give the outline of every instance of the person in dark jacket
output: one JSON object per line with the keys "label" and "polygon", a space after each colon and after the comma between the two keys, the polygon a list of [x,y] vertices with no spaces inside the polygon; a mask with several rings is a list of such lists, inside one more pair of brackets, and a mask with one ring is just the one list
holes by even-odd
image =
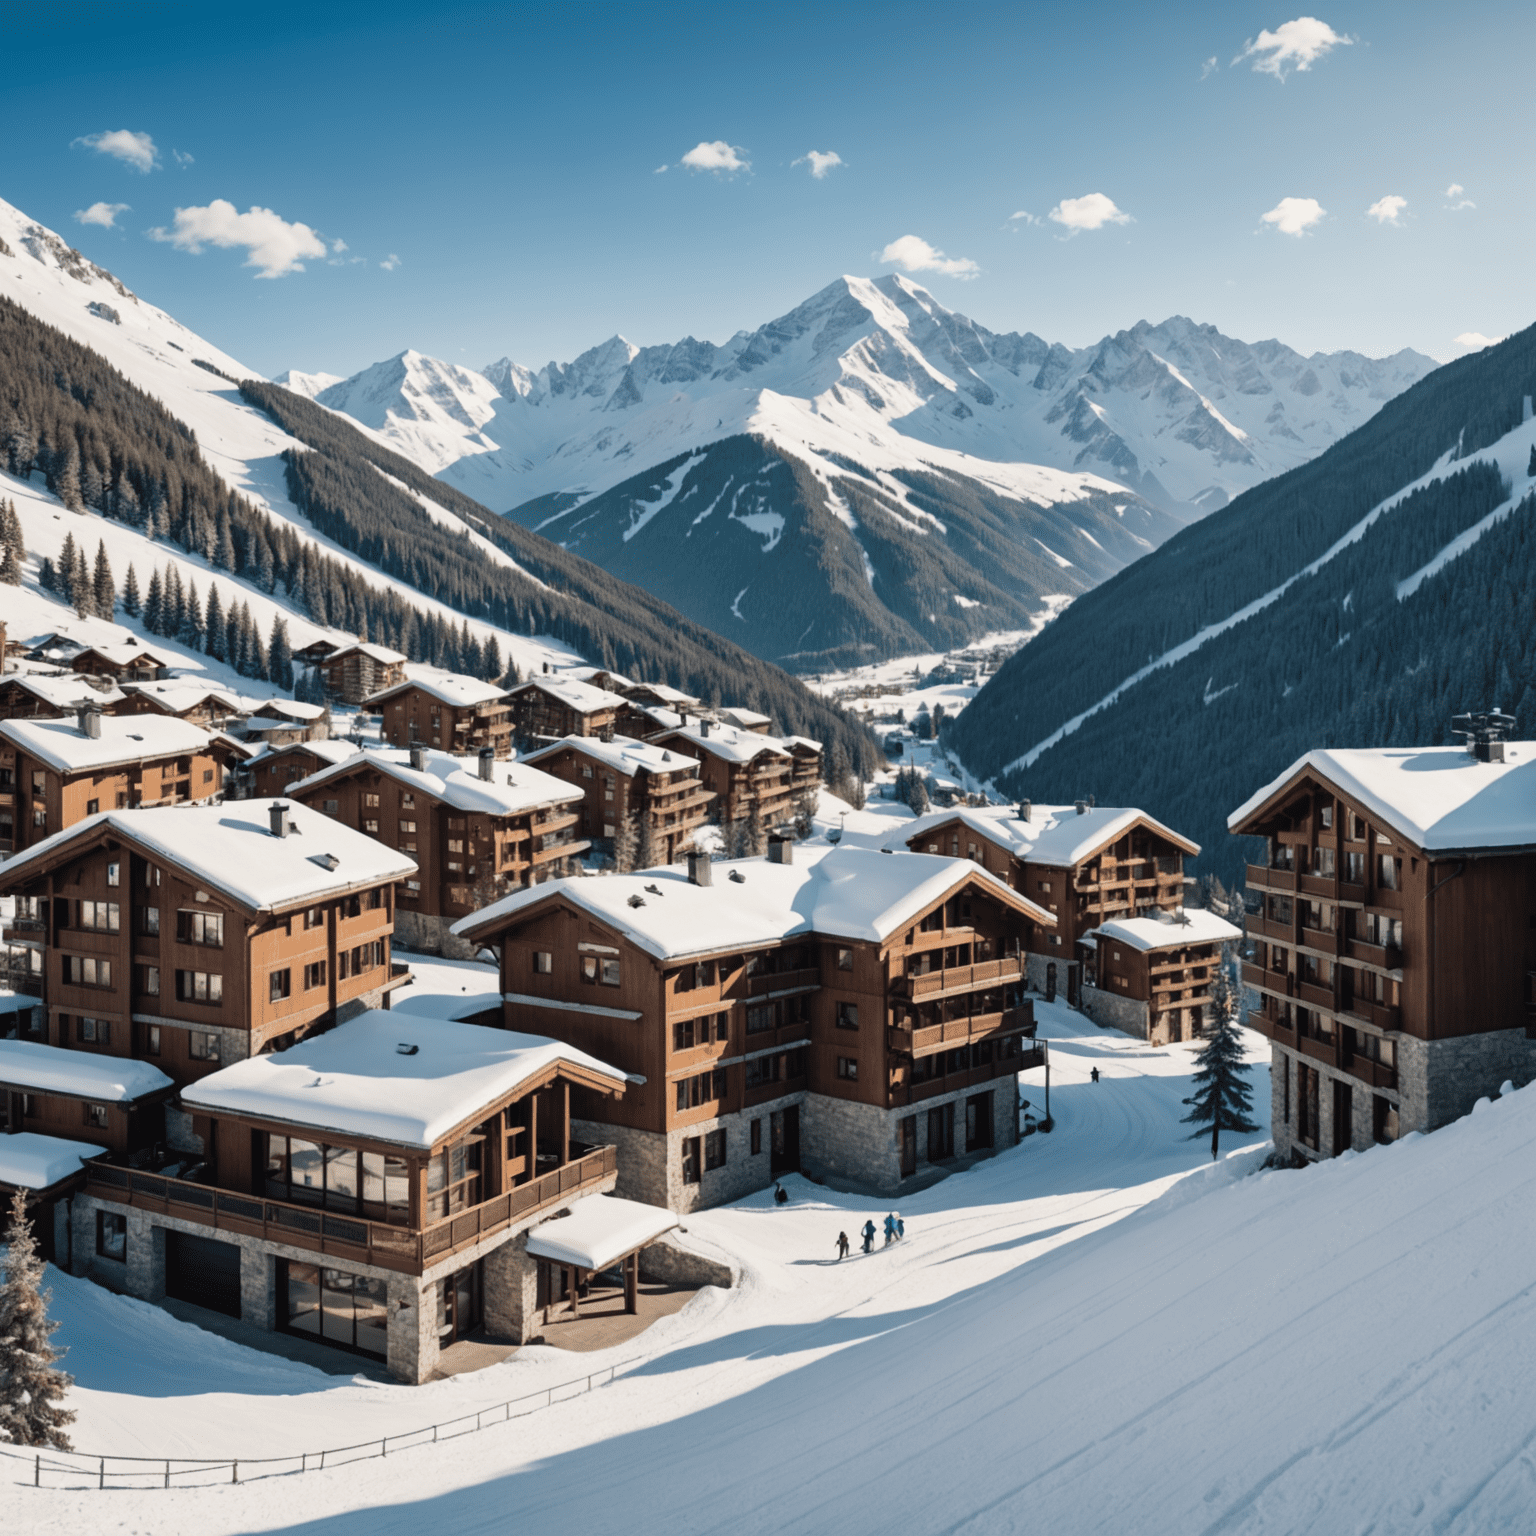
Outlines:
{"label": "person in dark jacket", "polygon": [[894,1241],[896,1233],[896,1223],[894,1213],[889,1213],[885,1219],[884,1226],[884,1237],[885,1245],[888,1246]]}
{"label": "person in dark jacket", "polygon": [[840,1231],[837,1240],[837,1257],[839,1262],[848,1255],[850,1245],[848,1237],[845,1231]]}
{"label": "person in dark jacket", "polygon": [[1091,1070],[1090,1076],[1093,1083],[1098,1083],[1100,1079],[1100,1072],[1096,1065]]}
{"label": "person in dark jacket", "polygon": [[898,1240],[903,1239],[905,1234],[904,1222],[898,1213],[895,1213],[896,1236]]}
{"label": "person in dark jacket", "polygon": [[775,1204],[782,1205],[787,1203],[789,1198],[787,1192],[783,1189],[782,1185],[776,1182],[775,1187],[774,1198]]}
{"label": "person in dark jacket", "polygon": [[877,1230],[872,1219],[868,1219],[862,1230],[861,1235],[863,1239],[863,1253],[868,1254],[872,1253]]}

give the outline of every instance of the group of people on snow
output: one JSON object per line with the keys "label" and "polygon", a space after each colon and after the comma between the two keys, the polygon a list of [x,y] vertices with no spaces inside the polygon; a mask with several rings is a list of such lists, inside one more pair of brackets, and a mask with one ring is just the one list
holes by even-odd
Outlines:
{"label": "group of people on snow", "polygon": [[[884,1220],[884,1238],[886,1247],[905,1236],[904,1223],[898,1212],[890,1212]],[[872,1217],[867,1220],[860,1232],[863,1254],[873,1253],[878,1230]],[[850,1245],[846,1231],[839,1231],[836,1244],[838,1262],[849,1255]]]}

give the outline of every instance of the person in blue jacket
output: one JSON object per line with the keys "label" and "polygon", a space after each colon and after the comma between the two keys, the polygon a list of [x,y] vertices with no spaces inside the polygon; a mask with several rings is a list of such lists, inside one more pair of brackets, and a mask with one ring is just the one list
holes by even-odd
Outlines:
{"label": "person in blue jacket", "polygon": [[896,1221],[894,1213],[889,1213],[885,1219],[884,1226],[884,1233],[885,1245],[889,1246],[895,1239],[896,1233]]}

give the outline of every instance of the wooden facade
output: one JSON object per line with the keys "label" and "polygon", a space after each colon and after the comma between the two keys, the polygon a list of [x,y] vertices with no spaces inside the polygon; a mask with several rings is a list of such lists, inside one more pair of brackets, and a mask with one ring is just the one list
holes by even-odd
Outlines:
{"label": "wooden facade", "polygon": [[352,705],[360,704],[371,696],[406,681],[406,656],[384,647],[360,641],[330,652],[313,664],[324,682],[328,696]]}
{"label": "wooden facade", "polygon": [[1197,1039],[1204,1031],[1216,973],[1221,961],[1221,946],[1213,942],[1197,943],[1179,942],[1176,925],[1171,925],[1168,944],[1148,949],[1102,931],[1098,935],[1089,983],[1114,997],[1144,1004],[1147,1014],[1147,1039],[1158,1045]]}
{"label": "wooden facade", "polygon": [[380,713],[383,738],[393,746],[406,749],[415,742],[458,755],[476,754],[488,746],[499,760],[512,756],[513,717],[504,691],[465,678],[461,683],[474,685],[461,690],[465,697],[456,699],[451,695],[411,681],[367,699],[368,707]]}
{"label": "wooden facade", "polygon": [[149,650],[126,646],[85,646],[69,658],[68,664],[71,670],[86,675],[111,678],[118,681],[152,681],[164,675],[171,662],[169,658]]}
{"label": "wooden facade", "polygon": [[164,685],[130,683],[123,690],[120,698],[103,706],[105,712],[119,716],[151,715],[181,719],[211,732],[226,730],[249,713],[240,701],[215,690],[202,690]]}
{"label": "wooden facade", "polygon": [[125,696],[114,686],[102,688],[75,674],[61,676],[27,673],[11,673],[0,679],[0,719],[54,719],[74,716],[82,703],[97,703],[105,711],[113,710]]}
{"label": "wooden facade", "polygon": [[546,739],[557,739],[569,736],[596,736],[619,729],[621,715],[627,715],[627,701],[622,697],[590,684],[568,682],[552,677],[534,679],[515,688],[508,695],[514,732],[519,741],[540,744]]}
{"label": "wooden facade", "polygon": [[[700,759],[702,784],[715,798],[714,817],[725,824],[749,819],[754,811],[766,829],[793,820],[799,793],[814,786],[802,776],[797,788],[795,759],[787,748],[772,739],[764,741],[754,733],[704,722],[699,725],[662,731],[649,737],[653,744],[678,750]],[[819,753],[816,774],[819,782]]]}

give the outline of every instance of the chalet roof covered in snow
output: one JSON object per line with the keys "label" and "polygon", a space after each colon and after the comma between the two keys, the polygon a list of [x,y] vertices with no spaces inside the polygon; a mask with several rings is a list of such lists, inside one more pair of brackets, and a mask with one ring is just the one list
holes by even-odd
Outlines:
{"label": "chalet roof covered in snow", "polygon": [[0,675],[0,687],[7,688],[14,686],[55,708],[71,712],[80,704],[94,704],[104,707],[122,701],[125,692],[114,685],[103,691],[93,687],[82,674],[18,673]]}
{"label": "chalet roof covered in snow", "polygon": [[607,765],[627,777],[631,777],[638,769],[660,774],[699,767],[698,759],[675,748],[658,746],[616,734],[610,742],[596,737],[567,736],[529,755],[526,762],[535,764],[565,750],[573,749]]}
{"label": "chalet roof covered in snow", "polygon": [[244,708],[251,713],[305,724],[309,724],[322,718],[327,712],[326,706],[286,698],[245,696],[241,701]]}
{"label": "chalet roof covered in snow", "polygon": [[676,1215],[663,1208],[610,1195],[596,1195],[573,1202],[570,1213],[544,1222],[528,1233],[527,1251],[534,1256],[591,1272],[603,1271],[627,1255],[647,1245],[679,1225]]}
{"label": "chalet roof covered in snow", "polygon": [[882,845],[891,849],[912,847],[922,835],[957,821],[1021,859],[1054,867],[1072,867],[1140,822],[1193,857],[1199,853],[1199,846],[1136,808],[1089,807],[1079,814],[1074,806],[1035,805],[1027,822],[1020,819],[1017,806],[957,807],[931,812],[903,824]]}
{"label": "chalet roof covered in snow", "polygon": [[405,655],[378,644],[366,641],[357,641],[340,645],[324,659],[328,664],[354,652],[368,657],[384,665],[392,665],[404,663],[408,660]]}
{"label": "chalet roof covered in snow", "polygon": [[247,711],[247,701],[239,694],[193,678],[175,678],[155,681],[125,681],[122,687],[123,694],[144,696],[159,702],[172,712],[180,712],[196,707],[206,700],[212,701],[218,708],[230,713],[242,713]]}
{"label": "chalet roof covered in snow", "polygon": [[510,690],[509,696],[514,697],[532,690],[541,691],[582,714],[605,710],[625,708],[627,701],[623,696],[564,675],[550,674],[534,678]]}
{"label": "chalet roof covered in snow", "polygon": [[799,845],[789,865],[754,859],[714,863],[709,887],[691,883],[683,866],[668,866],[623,875],[555,880],[516,892],[455,924],[453,932],[472,938],[490,934],[521,913],[561,896],[629,937],[639,947],[662,961],[763,944],[814,933],[875,942],[884,941],[966,881],[976,881],[997,899],[1043,924],[1054,927],[1056,918],[971,861],[843,847],[823,848]]}
{"label": "chalet roof covered in snow", "polygon": [[251,756],[249,767],[264,766],[273,759],[285,754],[297,754],[309,752],[330,763],[341,763],[359,755],[363,750],[360,746],[343,738],[325,738],[279,744],[262,743]]}
{"label": "chalet roof covered in snow", "polygon": [[[31,846],[0,866],[5,885],[11,887],[106,836],[118,836],[254,912],[278,910],[405,878],[417,872],[415,860],[314,810],[281,798],[228,802],[221,805],[133,808],[100,812]],[[271,808],[284,805],[291,828],[285,837],[271,831]]]}
{"label": "chalet roof covered in snow", "polygon": [[78,656],[89,653],[98,656],[116,666],[127,667],[145,661],[158,668],[173,665],[173,658],[163,653],[158,653],[140,645],[121,643],[89,643],[78,646],[74,654]]}
{"label": "chalet roof covered in snow", "polygon": [[763,753],[780,756],[789,755],[788,748],[776,737],[745,730],[731,724],[692,721],[676,727],[675,734],[683,737],[702,752],[731,763],[747,763]]}
{"label": "chalet roof covered in snow", "polygon": [[0,720],[0,737],[61,773],[99,770],[150,759],[187,755],[206,750],[212,740],[206,731],[174,716],[101,716],[99,737],[83,734],[75,718]]}
{"label": "chalet roof covered in snow", "polygon": [[740,707],[730,706],[722,709],[721,713],[728,722],[744,729],[750,729],[771,724],[771,718],[764,714]]}
{"label": "chalet roof covered in snow", "polygon": [[1329,783],[1427,853],[1536,846],[1536,741],[1505,742],[1503,763],[1480,762],[1460,747],[1315,750],[1306,754],[1229,815],[1228,828],[1235,831],[1307,771]]}
{"label": "chalet roof covered in snow", "polygon": [[53,1093],[105,1103],[130,1103],[173,1087],[172,1079],[149,1062],[19,1040],[0,1040],[0,1084],[41,1093]]}
{"label": "chalet roof covered in snow", "polygon": [[1116,919],[1100,925],[1092,934],[1122,942],[1133,948],[1143,952],[1194,944],[1222,944],[1236,942],[1242,938],[1242,930],[1206,909],[1186,909],[1166,921],[1151,917]]}
{"label": "chalet roof covered in snow", "polygon": [[234,1063],[182,1090],[182,1104],[195,1111],[232,1113],[427,1151],[491,1105],[557,1065],[566,1064],[622,1090],[628,1080],[623,1072],[568,1044],[553,1039],[424,1016],[372,1010],[285,1050]]}
{"label": "chalet roof covered in snow", "polygon": [[321,787],[362,768],[373,769],[456,808],[493,815],[513,814],[540,806],[581,800],[583,791],[525,762],[494,761],[490,781],[479,777],[479,760],[430,749],[421,752],[424,768],[412,768],[410,750],[390,748],[357,753],[288,787],[285,792],[294,795]]}
{"label": "chalet roof covered in snow", "polygon": [[507,692],[497,684],[427,665],[413,663],[406,666],[406,680],[369,696],[364,704],[374,707],[413,688],[420,689],[438,700],[456,707],[469,707],[498,700],[507,697]]}
{"label": "chalet roof covered in snow", "polygon": [[698,706],[699,701],[697,697],[667,684],[638,682],[628,685],[636,692],[644,691],[652,695],[663,705],[669,705],[681,708]]}
{"label": "chalet roof covered in snow", "polygon": [[0,1185],[37,1191],[49,1189],[76,1175],[86,1161],[106,1155],[107,1149],[97,1145],[28,1132],[0,1135]]}
{"label": "chalet roof covered in snow", "polygon": [[609,668],[587,665],[573,667],[561,668],[558,673],[541,675],[553,675],[588,684],[594,684],[594,678],[605,677],[619,687],[633,687],[641,685]]}

